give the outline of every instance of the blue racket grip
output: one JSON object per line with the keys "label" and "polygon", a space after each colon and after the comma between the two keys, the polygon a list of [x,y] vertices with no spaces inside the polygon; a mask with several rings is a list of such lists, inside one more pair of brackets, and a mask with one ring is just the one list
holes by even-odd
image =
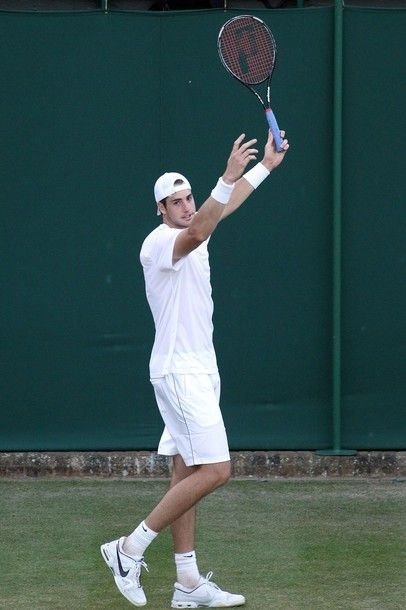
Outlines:
{"label": "blue racket grip", "polygon": [[268,124],[272,132],[275,144],[276,150],[280,153],[282,143],[283,141],[280,134],[280,130],[276,119],[273,112],[270,108],[265,111]]}

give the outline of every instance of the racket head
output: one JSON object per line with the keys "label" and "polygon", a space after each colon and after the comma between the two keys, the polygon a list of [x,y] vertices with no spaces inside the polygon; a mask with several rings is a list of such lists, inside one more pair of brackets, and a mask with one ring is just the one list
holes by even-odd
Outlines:
{"label": "racket head", "polygon": [[248,86],[263,83],[272,73],[276,59],[276,44],[270,28],[260,18],[250,15],[241,15],[232,18],[225,23],[219,32],[217,45],[219,56],[224,67],[239,81]]}

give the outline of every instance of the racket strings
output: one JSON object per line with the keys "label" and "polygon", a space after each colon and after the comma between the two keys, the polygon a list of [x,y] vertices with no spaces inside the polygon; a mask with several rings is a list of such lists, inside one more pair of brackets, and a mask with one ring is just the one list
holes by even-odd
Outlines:
{"label": "racket strings", "polygon": [[272,34],[263,22],[252,17],[236,17],[225,24],[219,36],[219,53],[225,67],[237,78],[245,84],[252,85],[261,83],[268,78],[274,67],[276,51],[276,46]]}

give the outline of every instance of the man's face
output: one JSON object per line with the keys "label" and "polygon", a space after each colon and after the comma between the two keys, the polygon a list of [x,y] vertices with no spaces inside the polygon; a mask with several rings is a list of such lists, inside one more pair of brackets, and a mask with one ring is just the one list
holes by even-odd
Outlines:
{"label": "man's face", "polygon": [[195,201],[194,200],[193,195],[189,189],[185,189],[177,192],[167,198],[165,204],[159,203],[159,208],[163,216],[163,220],[169,227],[181,229],[186,228],[190,225],[192,219],[196,211]]}

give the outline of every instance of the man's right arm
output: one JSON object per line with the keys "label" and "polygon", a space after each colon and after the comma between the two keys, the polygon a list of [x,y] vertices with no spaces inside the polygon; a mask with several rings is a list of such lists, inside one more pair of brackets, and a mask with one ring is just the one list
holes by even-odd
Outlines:
{"label": "man's right arm", "polygon": [[225,205],[233,190],[235,182],[240,178],[249,162],[256,159],[257,150],[251,147],[256,143],[256,138],[243,143],[246,134],[241,134],[234,143],[223,176],[219,180],[218,184],[212,192],[211,196],[205,201],[193,218],[189,226],[178,234],[174,245],[173,254],[173,263],[175,263],[195,249],[209,237],[216,228],[224,213]]}

